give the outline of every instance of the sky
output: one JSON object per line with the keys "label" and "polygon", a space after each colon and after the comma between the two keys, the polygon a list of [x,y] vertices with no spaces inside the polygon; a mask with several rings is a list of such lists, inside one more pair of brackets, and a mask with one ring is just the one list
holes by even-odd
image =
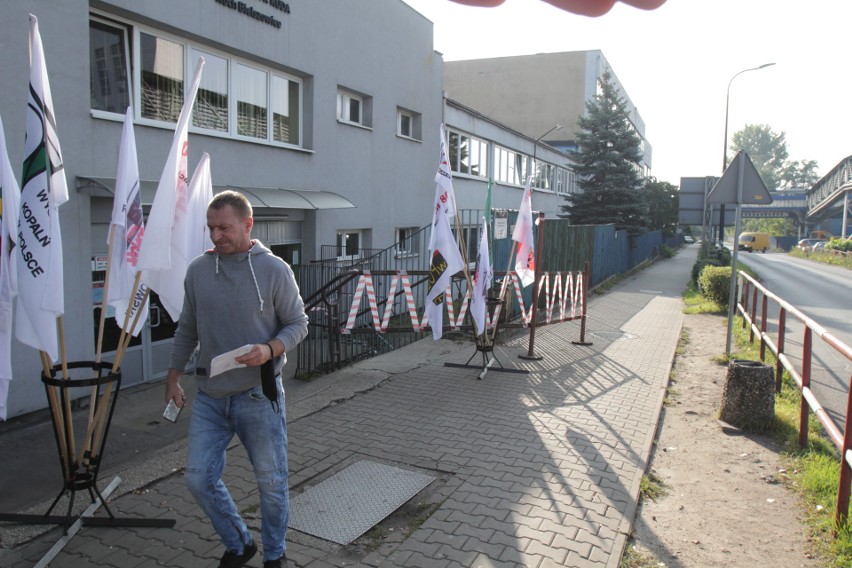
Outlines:
{"label": "sky", "polygon": [[[448,61],[480,58],[600,49],[645,123],[647,139],[653,149],[652,176],[679,186],[681,177],[719,176],[722,172],[725,147],[726,96],[730,94],[728,109],[728,147],[733,134],[748,124],[768,125],[775,133],[784,132],[790,161],[816,160],[820,177],[852,154],[852,70],[849,65],[852,48],[852,0],[667,0],[658,10],[645,11],[618,2],[609,13],[594,19],[569,13],[538,0],[508,0],[497,8],[468,7],[446,0],[402,0],[434,23],[434,48]],[[776,63],[769,68],[733,75],[767,63]]]}

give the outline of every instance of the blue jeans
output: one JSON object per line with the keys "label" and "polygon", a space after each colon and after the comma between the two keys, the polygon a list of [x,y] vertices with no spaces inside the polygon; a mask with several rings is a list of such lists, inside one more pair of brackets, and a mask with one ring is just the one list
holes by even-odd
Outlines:
{"label": "blue jeans", "polygon": [[288,445],[283,388],[279,376],[277,380],[279,412],[274,414],[270,401],[264,396],[260,385],[248,391],[220,399],[198,392],[193,405],[188,437],[187,463],[185,477],[189,489],[200,506],[208,516],[226,548],[241,554],[245,545],[253,541],[252,537],[221,477],[225,466],[227,448],[235,433],[246,449],[258,483],[262,519],[261,530],[264,560],[274,560],[284,555],[286,547],[285,538],[289,517],[287,449]]}

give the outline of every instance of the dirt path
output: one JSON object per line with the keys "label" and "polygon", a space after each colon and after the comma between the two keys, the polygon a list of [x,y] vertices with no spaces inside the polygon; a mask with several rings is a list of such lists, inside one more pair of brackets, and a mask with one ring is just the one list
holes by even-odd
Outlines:
{"label": "dirt path", "polygon": [[651,464],[652,471],[665,483],[667,494],[656,501],[646,501],[640,508],[634,523],[634,545],[655,555],[657,561],[646,566],[685,567],[722,567],[777,568],[822,566],[811,554],[801,519],[801,505],[796,495],[784,487],[783,479],[786,474],[779,455],[779,445],[767,436],[747,435],[716,420],[728,367],[713,360],[725,352],[726,318],[712,315],[686,315],[683,330],[689,335],[685,351],[676,358],[669,400],[663,412],[661,428]]}

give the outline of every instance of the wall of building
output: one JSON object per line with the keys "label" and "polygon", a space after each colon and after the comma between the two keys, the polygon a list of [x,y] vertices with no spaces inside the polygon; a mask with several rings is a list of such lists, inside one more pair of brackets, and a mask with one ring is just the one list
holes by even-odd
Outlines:
{"label": "wall of building", "polygon": [[546,133],[557,123],[563,126],[561,130],[548,133],[543,139],[557,146],[570,147],[576,139],[578,118],[585,114],[585,104],[594,98],[597,92],[597,82],[606,70],[610,71],[614,83],[626,101],[631,121],[643,141],[645,174],[650,174],[652,149],[645,137],[645,125],[638,110],[600,50],[538,54],[446,62],[444,66],[444,86],[447,96],[479,111],[534,139]]}
{"label": "wall of building", "polygon": [[[271,4],[264,0],[246,0],[241,3],[280,22],[280,28],[240,12],[231,0],[126,0],[46,2],[23,0],[5,4],[0,22],[0,45],[3,51],[4,88],[0,91],[0,107],[13,166],[18,175],[22,161],[28,76],[28,13],[38,16],[54,103],[57,126],[72,197],[60,210],[64,247],[65,283],[65,337],[69,361],[93,358],[94,346],[91,258],[105,250],[103,223],[104,197],[75,190],[78,176],[115,178],[123,113],[91,112],[89,32],[90,13],[196,47],[299,78],[303,86],[303,139],[298,148],[235,139],[190,128],[188,158],[190,175],[204,151],[210,154],[213,185],[321,190],[339,193],[357,206],[353,209],[272,211],[275,216],[302,223],[303,261],[319,257],[321,244],[334,244],[338,230],[367,229],[373,245],[386,246],[394,241],[396,227],[424,226],[431,208],[442,107],[442,57],[433,51],[431,23],[400,0],[324,1],[293,0]],[[39,379],[41,365],[36,351],[16,343],[13,347],[14,379],[9,398],[10,417],[47,406]],[[141,180],[159,180],[175,126],[137,119],[135,127]],[[372,119],[369,129],[337,121],[337,90],[341,86],[369,97]],[[397,108],[418,112],[421,122],[419,140],[397,136]],[[258,210],[258,219],[271,213]]]}

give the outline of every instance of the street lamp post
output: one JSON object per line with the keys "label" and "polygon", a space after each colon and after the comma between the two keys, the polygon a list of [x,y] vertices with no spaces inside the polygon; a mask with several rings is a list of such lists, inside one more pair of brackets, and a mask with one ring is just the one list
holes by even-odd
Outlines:
{"label": "street lamp post", "polygon": [[542,135],[535,139],[534,143],[533,164],[534,171],[533,174],[537,181],[537,150],[538,144],[542,139],[553,131],[559,130],[563,127],[560,123],[556,123],[555,125]]}
{"label": "street lamp post", "polygon": [[[774,61],[773,63],[766,63],[757,67],[745,69],[738,72],[732,76],[727,86],[726,99],[725,124],[724,133],[723,156],[723,166],[722,171],[723,175],[728,165],[728,159],[727,154],[729,106],[731,85],[736,77],[746,72],[758,70],[775,65]],[[725,204],[721,204],[720,209],[719,227],[718,234],[720,243],[723,237],[724,220],[725,212]]]}

